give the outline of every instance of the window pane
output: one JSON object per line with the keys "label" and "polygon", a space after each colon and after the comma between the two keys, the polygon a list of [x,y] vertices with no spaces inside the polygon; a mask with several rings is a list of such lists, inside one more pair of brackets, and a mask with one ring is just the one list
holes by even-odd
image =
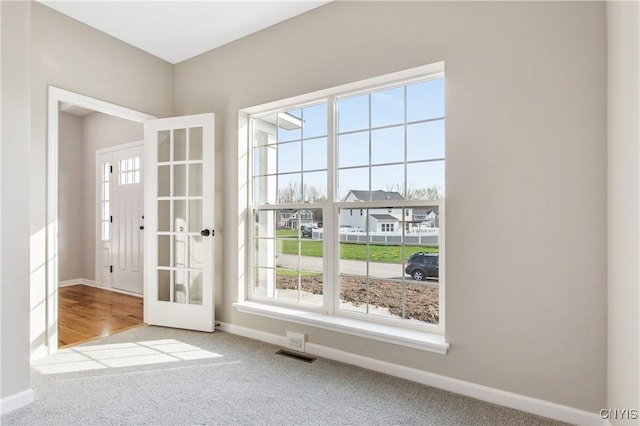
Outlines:
{"label": "window pane", "polygon": [[254,148],[254,175],[258,176],[277,173],[277,154],[278,152],[277,145],[271,145],[267,146]]}
{"label": "window pane", "polygon": [[255,250],[254,263],[256,266],[265,267],[275,268],[276,264],[276,242],[275,238],[263,239],[265,238],[254,239]]}
{"label": "window pane", "polygon": [[273,176],[268,176],[258,177],[254,179],[254,203],[275,203],[277,200],[277,178],[274,174]]}
{"label": "window pane", "polygon": [[173,232],[188,232],[186,217],[186,200],[177,200],[172,202],[174,203]]}
{"label": "window pane", "polygon": [[182,164],[183,165],[173,165],[173,196],[186,196],[186,165]]}
{"label": "window pane", "polygon": [[303,162],[304,170],[310,170],[327,169],[327,138],[320,138],[318,139],[312,139],[303,141]]}
{"label": "window pane", "polygon": [[444,182],[445,177],[444,160],[437,161],[407,164],[407,199],[434,200],[444,196],[445,191]]}
{"label": "window pane", "polygon": [[[387,193],[399,193],[402,198],[404,198],[404,165],[394,165],[392,166],[379,166],[371,168],[371,185],[372,191],[383,191]],[[395,194],[389,196],[391,197],[395,196]]]}
{"label": "window pane", "polygon": [[263,268],[256,267],[254,270],[254,296],[273,298],[275,297],[275,269],[271,268]]}
{"label": "window pane", "polygon": [[439,293],[438,286],[430,283],[423,283],[409,281],[405,283],[406,287],[406,299],[404,311],[404,319],[415,320],[435,324],[439,324]]}
{"label": "window pane", "polygon": [[201,127],[189,128],[189,160],[202,160],[202,139],[203,139]]}
{"label": "window pane", "polygon": [[285,268],[276,268],[276,299],[315,305],[322,305],[323,301],[323,291],[322,272],[307,271]]}
{"label": "window pane", "polygon": [[407,121],[410,122],[427,119],[444,117],[445,113],[444,106],[445,106],[444,77],[432,80],[418,83],[407,86]]}
{"label": "window pane", "polygon": [[159,131],[157,135],[158,151],[158,162],[166,162],[170,161],[170,130],[165,130],[163,131]]}
{"label": "window pane", "polygon": [[404,123],[404,87],[400,87],[383,91],[375,92],[371,94],[371,127],[377,127]]}
{"label": "window pane", "polygon": [[301,131],[302,127],[301,110],[297,109],[277,114],[278,130],[278,142],[288,141],[301,139],[302,133]]}
{"label": "window pane", "polygon": [[295,173],[297,174],[278,175],[278,203],[294,203],[303,201],[302,194],[301,174]]}
{"label": "window pane", "polygon": [[203,237],[199,235],[195,236],[190,236],[189,239],[190,244],[189,249],[189,255],[188,268],[195,269],[203,269]]}
{"label": "window pane", "polygon": [[[275,238],[276,212],[272,210],[264,210],[255,212],[254,220],[255,232],[255,236],[261,238]],[[284,225],[279,224],[277,228],[282,228]],[[280,210],[279,212],[287,211],[285,210]]]}
{"label": "window pane", "polygon": [[277,145],[278,163],[277,171],[280,173],[292,172],[301,170],[301,142],[291,142]]}
{"label": "window pane", "polygon": [[108,206],[108,203],[103,202],[102,205],[102,220],[109,220],[110,218],[110,214]]}
{"label": "window pane", "polygon": [[202,216],[202,200],[189,200],[189,228],[190,232],[198,232],[203,229]]}
{"label": "window pane", "polygon": [[388,128],[372,131],[371,134],[371,163],[374,164],[400,162],[404,162],[404,126],[399,126],[397,127]]}
{"label": "window pane", "polygon": [[170,236],[166,235],[159,235],[158,238],[158,266],[169,267],[170,263]]}
{"label": "window pane", "polygon": [[159,200],[158,203],[158,232],[170,232],[170,201],[166,200]]}
{"label": "window pane", "polygon": [[158,300],[163,301],[170,302],[170,271],[166,270],[158,270]]}
{"label": "window pane", "polygon": [[189,273],[190,281],[189,297],[190,299],[188,303],[198,305],[202,305],[202,272],[194,271]]}
{"label": "window pane", "polygon": [[202,186],[203,182],[202,175],[202,164],[189,164],[189,196],[202,196]]}
{"label": "window pane", "polygon": [[444,120],[437,120],[437,121],[415,124],[407,126],[407,160],[410,161],[445,158],[445,133]]}
{"label": "window pane", "polygon": [[302,130],[302,136],[305,138],[310,138],[322,136],[327,136],[327,103],[317,105],[303,108],[303,114],[304,124]]}
{"label": "window pane", "polygon": [[173,270],[174,296],[174,303],[187,304],[187,291],[188,279],[189,273],[184,270]]}
{"label": "window pane", "polygon": [[187,246],[187,242],[188,236],[184,234],[179,234],[171,237],[173,242],[173,262],[172,266],[176,268],[186,268],[188,260]]}
{"label": "window pane", "polygon": [[369,164],[369,131],[338,136],[338,163],[339,167],[348,167],[352,166],[365,165]]}
{"label": "window pane", "polygon": [[338,187],[337,199],[344,202],[351,191],[369,191],[369,167],[363,167],[361,168],[347,169],[339,170]]}
{"label": "window pane", "polygon": [[174,154],[173,161],[182,161],[186,160],[186,129],[174,129],[174,139],[173,144],[174,150]]}
{"label": "window pane", "polygon": [[327,172],[312,172],[303,174],[303,198],[305,202],[322,202],[326,200],[327,194],[327,189],[326,185],[327,179]]}
{"label": "window pane", "polygon": [[102,241],[109,241],[110,237],[109,232],[109,222],[102,222],[102,233],[101,231],[102,238],[101,236]]}
{"label": "window pane", "polygon": [[341,99],[338,102],[338,132],[342,133],[350,131],[365,129],[369,127],[369,94]]}
{"label": "window pane", "polygon": [[158,189],[157,196],[170,196],[170,166],[158,166]]}

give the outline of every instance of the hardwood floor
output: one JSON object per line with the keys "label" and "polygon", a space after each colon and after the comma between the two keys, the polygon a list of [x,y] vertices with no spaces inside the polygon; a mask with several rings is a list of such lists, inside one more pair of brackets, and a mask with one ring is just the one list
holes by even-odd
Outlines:
{"label": "hardwood floor", "polygon": [[58,325],[59,347],[64,347],[81,343],[120,332],[125,330],[143,325],[143,298],[114,292],[84,285],[74,285],[58,289],[59,309],[59,320]]}

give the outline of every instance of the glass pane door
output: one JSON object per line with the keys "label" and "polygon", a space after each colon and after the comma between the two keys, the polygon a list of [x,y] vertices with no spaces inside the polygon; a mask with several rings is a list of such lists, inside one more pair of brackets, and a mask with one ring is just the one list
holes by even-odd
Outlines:
{"label": "glass pane door", "polygon": [[157,232],[157,260],[156,265],[158,301],[181,304],[203,305],[203,239],[209,237],[212,231],[203,227],[203,127],[187,127],[167,130],[157,132]]}

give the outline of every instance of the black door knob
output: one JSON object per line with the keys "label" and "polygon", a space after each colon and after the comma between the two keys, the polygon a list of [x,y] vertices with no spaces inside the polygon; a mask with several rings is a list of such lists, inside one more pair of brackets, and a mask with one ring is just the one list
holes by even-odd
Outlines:
{"label": "black door knob", "polygon": [[144,230],[144,225],[142,225],[140,226],[139,227],[140,230]]}
{"label": "black door knob", "polygon": [[201,231],[201,235],[205,237],[209,236],[210,235],[210,231],[207,229],[205,229]]}

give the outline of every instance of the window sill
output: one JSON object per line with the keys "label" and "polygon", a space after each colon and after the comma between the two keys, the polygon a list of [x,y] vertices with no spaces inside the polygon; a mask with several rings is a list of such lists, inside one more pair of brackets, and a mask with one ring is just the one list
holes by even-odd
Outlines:
{"label": "window sill", "polygon": [[445,340],[443,335],[418,330],[408,329],[364,321],[356,319],[341,317],[277,306],[248,301],[233,304],[237,311],[280,320],[284,320],[306,325],[384,342],[446,355],[449,345]]}

